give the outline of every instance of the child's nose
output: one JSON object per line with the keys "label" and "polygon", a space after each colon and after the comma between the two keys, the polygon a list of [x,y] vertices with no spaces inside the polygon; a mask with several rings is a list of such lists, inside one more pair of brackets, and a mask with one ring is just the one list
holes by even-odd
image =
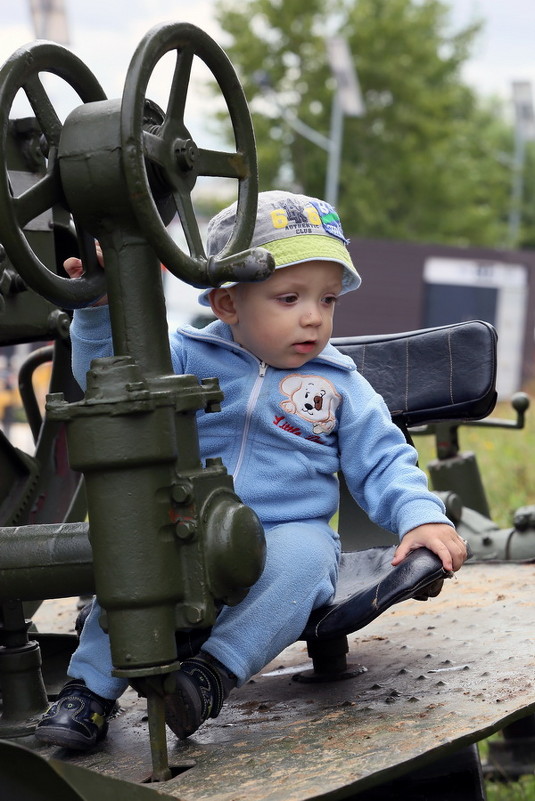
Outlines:
{"label": "child's nose", "polygon": [[323,317],[322,318],[321,310],[314,304],[310,304],[303,313],[303,323],[306,325],[310,325],[317,326],[321,325]]}

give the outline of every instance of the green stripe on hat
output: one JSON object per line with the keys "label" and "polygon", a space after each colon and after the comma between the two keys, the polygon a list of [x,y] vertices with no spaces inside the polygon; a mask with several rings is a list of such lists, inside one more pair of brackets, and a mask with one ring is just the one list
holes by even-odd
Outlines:
{"label": "green stripe on hat", "polygon": [[344,269],[342,281],[342,294],[360,287],[361,279],[351,259],[349,252],[343,242],[333,237],[322,234],[301,234],[265,243],[262,246],[271,252],[275,259],[276,269],[285,267],[309,261],[328,261],[340,263]]}

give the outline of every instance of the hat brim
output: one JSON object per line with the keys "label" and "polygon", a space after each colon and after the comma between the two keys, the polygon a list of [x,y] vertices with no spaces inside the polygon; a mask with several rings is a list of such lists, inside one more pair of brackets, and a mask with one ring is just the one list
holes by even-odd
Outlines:
{"label": "hat brim", "polygon": [[[313,234],[291,235],[271,242],[264,243],[260,246],[270,251],[275,260],[275,269],[280,269],[298,264],[314,261],[327,261],[341,264],[343,268],[342,287],[341,294],[357,289],[361,283],[361,278],[352,261],[348,250],[341,241],[331,236]],[[214,287],[210,287],[202,292],[198,299],[199,303],[204,306],[210,306],[209,296]],[[227,282],[221,285],[226,288],[235,286],[237,282]]]}

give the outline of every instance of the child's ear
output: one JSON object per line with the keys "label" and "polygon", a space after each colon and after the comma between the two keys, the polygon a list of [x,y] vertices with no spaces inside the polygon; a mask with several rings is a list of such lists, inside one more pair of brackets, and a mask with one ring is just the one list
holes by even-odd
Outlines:
{"label": "child's ear", "polygon": [[233,325],[238,322],[238,317],[234,297],[233,288],[215,288],[209,295],[210,306],[215,316],[229,325]]}

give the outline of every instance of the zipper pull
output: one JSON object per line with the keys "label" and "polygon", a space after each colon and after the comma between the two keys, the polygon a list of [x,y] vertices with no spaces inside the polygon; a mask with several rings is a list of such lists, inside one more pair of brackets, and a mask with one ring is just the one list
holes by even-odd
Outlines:
{"label": "zipper pull", "polygon": [[268,366],[265,362],[261,361],[259,367],[259,377],[263,378],[265,375]]}

